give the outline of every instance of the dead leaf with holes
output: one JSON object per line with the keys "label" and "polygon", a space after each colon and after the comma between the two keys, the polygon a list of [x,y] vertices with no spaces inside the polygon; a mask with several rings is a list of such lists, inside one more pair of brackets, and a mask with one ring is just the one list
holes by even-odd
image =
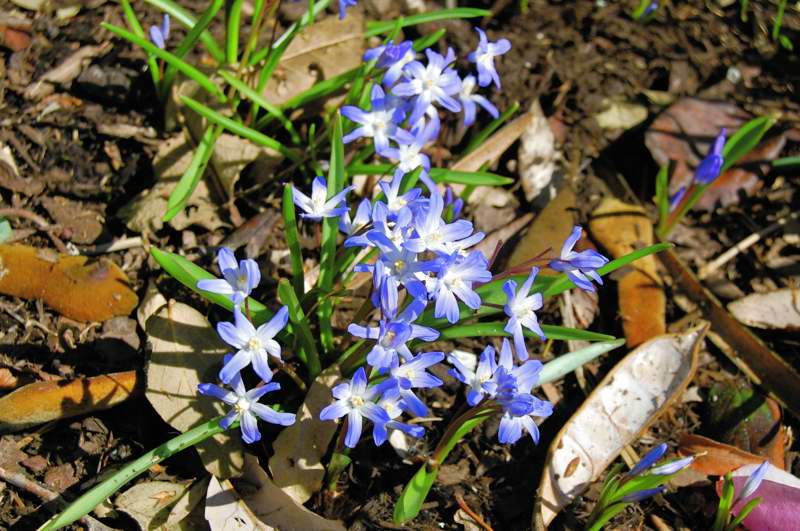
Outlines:
{"label": "dead leaf with holes", "polygon": [[[655,258],[651,255],[642,258],[631,264],[631,270],[619,279],[618,286],[620,312],[624,331],[629,346],[636,346],[653,337],[663,334],[666,330],[666,298],[657,268]],[[619,258],[639,249],[652,245],[654,240],[652,224],[643,207],[625,203],[613,197],[606,197],[592,214],[589,227],[594,240],[604,247],[614,259]]]}
{"label": "dead leaf with holes", "polygon": [[322,409],[330,404],[331,389],[341,380],[342,376],[338,366],[334,364],[320,374],[312,385],[302,405],[298,411],[296,422],[280,432],[273,445],[274,455],[269,461],[269,467],[275,484],[298,503],[303,504],[322,487],[326,469],[321,460],[326,454],[331,441],[337,429],[337,423],[319,420],[319,415]]}
{"label": "dead leaf with holes", "polygon": [[703,324],[680,334],[663,335],[652,339],[626,355],[600,383],[563,427],[551,444],[545,464],[533,518],[548,525],[558,513],[596,481],[627,444],[633,443],[670,405],[680,398],[696,369],[699,351],[709,324]]}
{"label": "dead leaf with holes", "polygon": [[[171,301],[146,320],[146,331],[152,352],[147,371],[147,381],[146,396],[161,417],[175,429],[184,432],[207,420],[226,413],[221,402],[201,395],[197,391],[198,383],[215,382],[227,349],[205,317],[195,309],[185,304]],[[243,460],[240,439],[226,433],[220,433],[196,446],[206,469],[215,476],[224,478],[240,475]]]}
{"label": "dead leaf with holes", "polygon": [[261,94],[272,104],[280,106],[320,81],[329,79],[361,66],[365,40],[363,36],[364,26],[363,16],[355,10],[343,20],[333,17],[323,18],[296,36],[283,54],[277,67]]}
{"label": "dead leaf with holes", "polygon": [[728,305],[728,309],[737,320],[748,326],[765,329],[795,331],[800,330],[800,290],[792,288],[785,288],[764,293],[755,293],[733,302]]}
{"label": "dead leaf with holes", "polygon": [[0,245],[0,293],[28,299],[40,299],[64,316],[79,321],[104,321],[116,316],[128,316],[138,304],[138,296],[130,289],[128,277],[117,265],[107,259],[91,260],[85,256],[60,255],[49,249],[41,249],[23,245]]}
{"label": "dead leaf with holes", "polygon": [[14,432],[55,420],[86,414],[110,408],[141,392],[141,379],[135,370],[67,381],[60,380],[30,383],[0,398],[0,432]]}

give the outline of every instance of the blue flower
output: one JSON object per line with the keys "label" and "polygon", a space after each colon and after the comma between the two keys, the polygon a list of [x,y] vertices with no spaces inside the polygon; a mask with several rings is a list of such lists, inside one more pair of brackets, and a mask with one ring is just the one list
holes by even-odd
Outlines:
{"label": "blue flower", "polygon": [[694,460],[694,456],[689,456],[684,458],[675,460],[653,468],[649,472],[650,474],[657,475],[672,475],[688,467]]}
{"label": "blue flower", "polygon": [[401,143],[395,148],[392,147],[385,149],[382,155],[386,157],[398,160],[398,165],[395,173],[395,177],[401,177],[416,170],[418,168],[422,167],[424,171],[420,177],[430,189],[435,188],[435,186],[427,175],[427,173],[430,169],[430,159],[426,154],[422,153],[422,149],[426,143],[434,139],[438,132],[439,125],[437,120],[430,120],[427,124],[418,126],[412,130],[413,141],[406,143]]}
{"label": "blue flower", "polygon": [[667,443],[661,443],[654,447],[643,457],[640,460],[630,471],[626,473],[626,476],[630,478],[641,474],[655,464],[666,452],[668,448]]}
{"label": "blue flower", "polygon": [[484,108],[494,118],[498,118],[499,114],[498,110],[486,97],[474,93],[476,86],[476,79],[473,75],[468,75],[462,80],[461,89],[458,96],[464,112],[464,127],[472,125],[475,121],[477,109],[476,104]]}
{"label": "blue flower", "polygon": [[514,374],[506,371],[505,367],[501,366],[496,371],[495,378],[497,385],[496,401],[502,406],[504,411],[500,423],[498,431],[498,441],[503,444],[514,444],[519,440],[524,432],[529,432],[534,444],[538,444],[539,432],[534,417],[546,417],[552,414],[553,409],[551,403],[538,398],[520,388],[520,382]]}
{"label": "blue flower", "polygon": [[209,292],[229,296],[237,304],[245,300],[258,285],[261,277],[259,268],[256,262],[251,259],[241,260],[237,265],[233,251],[225,247],[221,247],[218,252],[217,260],[223,279],[205,279],[197,282],[198,289]]}
{"label": "blue flower", "polygon": [[342,191],[327,199],[328,192],[325,178],[320,176],[316,176],[312,183],[312,191],[311,198],[301,192],[293,186],[293,199],[295,204],[302,210],[301,217],[305,219],[318,220],[330,217],[338,217],[347,211],[347,206],[339,206],[344,200],[347,193],[348,193],[355,187],[351,186],[345,187]]}
{"label": "blue flower", "polygon": [[403,363],[391,367],[390,373],[397,383],[397,388],[402,399],[400,406],[406,412],[420,417],[428,415],[428,410],[424,403],[414,394],[413,389],[418,388],[431,388],[441,386],[443,381],[426,371],[428,368],[442,361],[445,355],[441,352],[426,352],[410,358],[404,359]]}
{"label": "blue flower", "polygon": [[389,41],[386,45],[382,45],[367,51],[364,55],[364,60],[367,61],[377,58],[377,67],[386,69],[383,79],[384,86],[392,86],[399,79],[403,76],[403,70],[405,66],[416,59],[416,53],[413,49],[413,45],[412,41],[404,41],[398,44],[394,44],[393,41]]}
{"label": "blue flower", "polygon": [[393,88],[393,94],[404,97],[414,97],[414,106],[409,120],[410,124],[417,124],[431,105],[437,104],[453,112],[457,112],[461,109],[458,101],[451,96],[459,92],[461,83],[456,71],[449,67],[445,57],[427,48],[426,53],[428,60],[427,66],[416,60],[407,64],[404,69],[404,73],[408,81],[400,83]]}
{"label": "blue flower", "polygon": [[757,467],[746,481],[742,489],[737,497],[737,500],[743,500],[753,495],[759,488],[768,470],[769,466],[768,461],[765,461]]}
{"label": "blue flower", "polygon": [[363,416],[373,422],[373,438],[376,445],[381,445],[387,438],[386,425],[391,419],[385,410],[376,403],[385,389],[396,386],[395,382],[388,380],[381,384],[369,386],[364,367],[360,367],[355,373],[351,381],[337,385],[332,390],[333,397],[337,399],[334,403],[324,408],[320,414],[320,420],[334,420],[347,415],[348,422],[345,440],[345,445],[350,448],[354,448],[360,439],[363,427]]}
{"label": "blue flower", "polygon": [[452,208],[451,213],[451,219],[455,220],[459,218],[463,208],[464,202],[462,198],[455,198],[454,195],[453,188],[448,184],[445,190],[445,200],[444,205],[445,209]]}
{"label": "blue flower", "polygon": [[676,209],[683,199],[687,190],[687,186],[683,185],[678,188],[678,189],[669,199],[669,204],[668,211],[671,213]]}
{"label": "blue flower", "polygon": [[445,316],[450,323],[456,323],[461,315],[457,299],[461,300],[469,307],[476,311],[481,305],[481,300],[479,296],[473,289],[473,283],[484,283],[490,281],[492,276],[488,269],[488,263],[482,252],[475,251],[465,256],[455,253],[443,261],[438,272],[434,290],[432,295],[436,302],[434,315],[437,319]]}
{"label": "blue flower", "polygon": [[489,392],[484,388],[484,384],[490,381],[494,375],[497,368],[496,354],[495,349],[491,346],[487,346],[481,354],[476,369],[474,370],[464,364],[456,355],[452,354],[447,356],[447,362],[454,366],[448,372],[451,376],[468,386],[467,393],[467,401],[470,406],[476,406],[487,394],[493,398],[493,393]]}
{"label": "blue flower", "polygon": [[469,61],[476,63],[478,74],[478,82],[481,87],[485,87],[494,82],[497,88],[501,88],[500,79],[494,64],[494,58],[508,52],[511,48],[510,42],[506,39],[501,39],[495,43],[490,43],[484,31],[479,28],[476,28],[480,38],[478,48],[468,56]]}
{"label": "blue flower", "polygon": [[340,231],[349,236],[352,235],[368,225],[371,220],[371,214],[372,206],[369,199],[363,199],[357,208],[355,216],[351,220],[349,211],[344,212],[339,219],[339,227]]}
{"label": "blue flower", "polygon": [[410,211],[408,211],[408,216],[399,221],[398,214],[403,209],[408,210],[409,206],[419,198],[422,192],[421,188],[414,188],[403,194],[400,193],[403,177],[403,175],[396,174],[389,183],[382,181],[378,183],[385,197],[385,204],[387,211],[383,221],[389,221],[401,223],[400,228],[410,227],[412,220]]}
{"label": "blue flower", "polygon": [[371,111],[366,111],[354,106],[346,106],[341,109],[341,114],[356,123],[361,125],[345,136],[343,142],[348,143],[360,138],[373,138],[375,145],[375,151],[381,155],[389,146],[389,139],[395,140],[400,143],[410,143],[414,140],[411,134],[398,126],[406,118],[401,101],[397,97],[386,96],[382,88],[378,85],[374,85],[371,92]]}
{"label": "blue flower", "polygon": [[374,265],[360,264],[354,269],[359,272],[372,272],[374,285],[378,294],[386,278],[392,277],[398,284],[402,285],[415,297],[425,296],[428,291],[419,278],[421,273],[432,273],[437,267],[437,262],[433,260],[424,261],[419,259],[416,253],[402,247],[402,241],[400,245],[386,234],[391,232],[380,222],[375,222],[375,229],[367,233],[368,240],[381,251],[379,257]]}
{"label": "blue flower", "polygon": [[[251,390],[247,391],[242,381],[240,373],[236,373],[231,379],[229,384],[233,391],[228,391],[215,384],[204,383],[198,385],[198,390],[201,394],[214,397],[234,407],[220,422],[220,426],[226,430],[237,418],[241,420],[240,424],[243,440],[248,443],[254,443],[261,438],[257,423],[258,418],[269,423],[287,426],[295,423],[295,414],[287,413],[280,413],[265,405],[258,402],[261,397],[267,393],[281,389],[280,385],[274,382],[270,382],[272,374],[270,373],[264,384]],[[227,363],[230,359],[230,354],[226,358]]]}
{"label": "blue flower", "polygon": [[718,178],[721,172],[724,163],[723,152],[726,140],[726,129],[722,128],[711,147],[708,154],[697,167],[695,171],[694,178],[695,183],[702,185],[708,185]]}
{"label": "blue flower", "polygon": [[357,5],[357,0],[339,0],[339,18],[340,20],[344,19],[346,15],[346,11],[348,7],[353,7]]}
{"label": "blue flower", "polygon": [[378,406],[384,409],[391,420],[385,424],[386,430],[398,430],[412,437],[419,438],[424,437],[425,429],[423,426],[404,423],[397,420],[408,407],[401,398],[399,389],[395,388],[390,388],[385,391],[378,402]]}
{"label": "blue flower", "polygon": [[507,303],[504,307],[504,311],[509,318],[504,330],[512,335],[517,356],[521,360],[527,359],[528,355],[524,338],[523,327],[528,328],[544,340],[545,336],[538,322],[535,312],[543,306],[543,296],[539,293],[528,295],[539,270],[537,267],[533,267],[529,276],[517,293],[517,282],[511,279],[505,282],[503,289],[507,297]]}
{"label": "blue flower", "polygon": [[229,383],[243,368],[252,363],[253,369],[262,380],[269,381],[272,375],[268,362],[269,355],[281,360],[281,345],[273,338],[286,326],[288,319],[288,308],[284,306],[267,322],[257,328],[245,317],[237,305],[234,309],[234,323],[224,322],[218,323],[217,330],[220,336],[225,342],[238,350],[234,356],[225,364],[220,372],[219,377],[224,383]]}
{"label": "blue flower", "polygon": [[639,18],[643,18],[646,17],[650,15],[658,9],[659,5],[657,1],[652,1],[647,7],[642,14],[643,15]]}
{"label": "blue flower", "polygon": [[550,268],[560,272],[566,272],[568,277],[580,288],[589,291],[596,291],[590,279],[602,284],[602,280],[596,270],[608,263],[608,259],[596,251],[591,249],[579,252],[573,250],[582,233],[581,226],[575,226],[570,235],[564,242],[559,259],[554,260],[549,263]]}
{"label": "blue flower", "polygon": [[419,212],[414,218],[413,226],[414,232],[412,236],[403,243],[403,247],[417,253],[428,251],[445,254],[452,252],[455,242],[465,239],[473,234],[473,224],[466,220],[459,220],[448,224],[442,218],[444,207],[444,200],[438,190],[433,189],[427,203],[427,207]]}
{"label": "blue flower", "polygon": [[151,26],[149,30],[149,34],[151,42],[161,49],[165,49],[166,43],[169,37],[170,29],[170,19],[169,15],[165,13],[160,26]]}

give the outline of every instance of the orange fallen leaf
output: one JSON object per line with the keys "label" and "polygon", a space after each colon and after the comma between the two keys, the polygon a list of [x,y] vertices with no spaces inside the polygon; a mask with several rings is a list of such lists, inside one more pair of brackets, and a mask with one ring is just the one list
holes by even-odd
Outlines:
{"label": "orange fallen leaf", "polygon": [[[666,332],[666,299],[654,257],[647,256],[632,263],[632,270],[619,280],[618,289],[621,318],[628,345],[632,347]],[[608,251],[613,258],[619,258],[636,250],[651,245],[654,241],[652,224],[646,212],[641,206],[628,204],[614,198],[606,198],[593,213],[589,225],[593,238]]]}
{"label": "orange fallen leaf", "polygon": [[[721,476],[742,466],[750,464],[760,464],[765,460],[765,456],[760,456],[740,449],[734,446],[722,443],[703,436],[692,434],[687,434],[680,439],[678,453],[683,456],[697,455],[691,466],[695,471],[709,475]],[[772,455],[766,458],[774,465],[785,470],[785,462],[775,462]],[[783,440],[783,432],[779,435]]]}
{"label": "orange fallen leaf", "polygon": [[141,379],[135,370],[67,381],[38,382],[26,385],[1,398],[0,399],[0,432],[13,432],[43,423],[111,408],[141,391],[140,387]]}
{"label": "orange fallen leaf", "polygon": [[103,321],[116,316],[128,316],[138,305],[138,298],[128,285],[128,279],[124,272],[111,261],[104,259],[89,261],[89,257],[59,255],[52,251],[21,245],[0,245],[0,293],[31,299],[40,299],[66,317],[80,321]]}
{"label": "orange fallen leaf", "polygon": [[14,389],[18,384],[18,378],[7,368],[0,368],[0,389],[5,390]]}

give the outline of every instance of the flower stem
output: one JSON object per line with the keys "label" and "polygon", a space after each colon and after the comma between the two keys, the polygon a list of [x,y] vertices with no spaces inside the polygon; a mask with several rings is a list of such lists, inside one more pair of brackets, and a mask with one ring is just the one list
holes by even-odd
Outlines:
{"label": "flower stem", "polygon": [[39,529],[45,531],[55,530],[68,525],[89,513],[97,506],[120,489],[127,483],[146,471],[152,466],[171,456],[212,436],[224,431],[220,426],[220,416],[194,428],[168,441],[121,468],[107,479],[95,486],[69,505],[65,510],[52,518]]}

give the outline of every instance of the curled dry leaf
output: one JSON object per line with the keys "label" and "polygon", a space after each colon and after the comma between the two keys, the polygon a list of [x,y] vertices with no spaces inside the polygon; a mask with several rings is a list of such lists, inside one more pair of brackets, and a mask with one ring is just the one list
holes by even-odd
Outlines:
{"label": "curled dry leaf", "polygon": [[166,481],[150,481],[136,484],[118,496],[115,501],[115,506],[121,511],[129,515],[139,524],[140,528],[145,531],[166,524],[170,514],[170,508],[177,502],[187,489],[187,485]]}
{"label": "curled dry leaf", "polygon": [[532,118],[521,136],[518,154],[519,174],[522,188],[528,201],[532,201],[551,185],[561,154],[556,148],[556,140],[547,118],[544,114],[538,100],[534,100],[529,111]]}
{"label": "curled dry leaf", "polygon": [[287,102],[293,97],[310,88],[317,82],[324,79],[329,79],[361,65],[365,42],[363,35],[364,20],[362,14],[354,10],[343,20],[333,17],[328,17],[320,20],[307,30],[297,35],[281,57],[281,61],[263,91],[263,96],[272,103],[279,106]]}
{"label": "curled dry leaf", "polygon": [[38,382],[26,385],[0,398],[0,432],[13,432],[55,420],[89,413],[110,408],[140,392],[140,377],[135,370],[87,378],[82,378],[67,382],[63,381]]}
{"label": "curled dry leaf", "polygon": [[[692,468],[698,472],[710,475],[722,476],[742,466],[750,464],[760,464],[765,460],[765,456],[760,456],[740,449],[734,446],[719,442],[703,436],[692,434],[686,434],[679,441],[678,453],[683,456],[695,455],[695,459],[692,464]],[[783,468],[784,463],[771,461],[775,465]]]}
{"label": "curled dry leaf", "polygon": [[138,297],[128,286],[128,279],[124,272],[111,261],[104,259],[89,261],[89,257],[59,255],[53,251],[21,245],[0,245],[0,293],[31,299],[40,299],[66,317],[79,321],[103,321],[116,316],[128,316],[138,304]]}
{"label": "curled dry leaf", "polygon": [[788,330],[795,331],[800,330],[800,290],[792,288],[785,288],[765,293],[755,293],[733,302],[728,305],[728,309],[737,320],[749,326],[766,329]]}
{"label": "curled dry leaf", "polygon": [[345,527],[338,521],[326,519],[312,512],[297,502],[279,487],[275,485],[258,463],[257,457],[246,455],[243,479],[254,485],[258,489],[247,495],[243,496],[243,500],[252,511],[259,521],[282,531],[344,531]]}
{"label": "curled dry leaf", "polygon": [[[195,309],[187,305],[171,301],[147,320],[146,329],[152,352],[147,371],[146,396],[161,417],[174,428],[182,432],[225,412],[221,403],[198,394],[197,387],[199,383],[216,381],[218,369],[227,350],[206,318]],[[242,461],[241,444],[238,439],[222,432],[196,446],[206,469],[216,476],[225,478],[237,475],[241,472]]]}
{"label": "curled dry leaf", "polygon": [[297,414],[296,422],[282,431],[275,440],[273,446],[275,454],[269,461],[269,466],[275,484],[298,503],[304,503],[321,488],[325,474],[325,468],[321,460],[326,454],[331,440],[336,432],[337,423],[319,420],[319,415],[322,409],[330,404],[331,388],[342,378],[338,365],[335,364],[317,376]]}
{"label": "curled dry leaf", "polygon": [[708,327],[704,324],[681,334],[663,335],[650,340],[627,355],[603,380],[564,426],[551,444],[538,493],[537,506],[534,511],[534,523],[540,518],[547,526],[557,514],[599,477],[625,446],[634,442],[647,427],[680,396],[695,372],[699,349]]}
{"label": "curled dry leaf", "polygon": [[[666,299],[656,265],[655,259],[652,255],[639,259],[631,265],[633,269],[619,280],[618,288],[620,311],[624,331],[629,346],[636,346],[653,337],[663,334],[666,330]],[[607,250],[613,258],[618,258],[654,243],[652,225],[643,207],[625,203],[613,197],[606,197],[593,213],[589,225],[593,238]]]}

